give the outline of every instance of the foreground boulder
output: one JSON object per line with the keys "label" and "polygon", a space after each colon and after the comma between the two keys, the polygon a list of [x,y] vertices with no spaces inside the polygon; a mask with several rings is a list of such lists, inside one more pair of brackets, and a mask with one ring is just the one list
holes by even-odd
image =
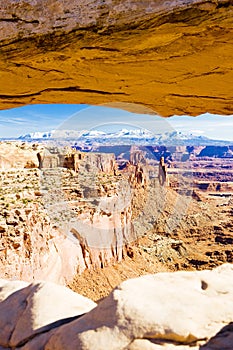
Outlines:
{"label": "foreground boulder", "polygon": [[[14,347],[23,344],[36,335],[42,333],[47,332],[61,324],[68,322],[89,311],[97,305],[94,302],[80,295],[73,292],[69,289],[62,286],[47,282],[41,282],[23,285],[23,282],[15,281],[3,283],[1,279],[0,284],[0,299],[5,294],[5,298],[0,304],[0,346],[10,346]],[[11,287],[12,294],[8,294]]]}
{"label": "foreground boulder", "polygon": [[45,283],[36,283],[21,289],[7,297],[0,305],[0,344],[6,348],[26,350],[75,350],[79,349],[92,350],[160,350],[188,350],[232,350],[233,332],[233,265],[226,264],[212,271],[190,272],[160,273],[125,281],[97,306],[89,300],[74,293],[63,287]]}
{"label": "foreground boulder", "polygon": [[[112,349],[148,349],[148,342],[137,346],[133,343],[138,339],[143,339],[160,344],[199,345],[215,335],[223,327],[233,321],[233,265],[226,265],[212,271],[192,272],[161,273],[142,277],[124,282],[117,288],[96,308],[80,319],[59,329],[51,338],[45,349],[50,350],[71,349],[88,349],[92,350]],[[223,350],[223,347],[217,348]]]}

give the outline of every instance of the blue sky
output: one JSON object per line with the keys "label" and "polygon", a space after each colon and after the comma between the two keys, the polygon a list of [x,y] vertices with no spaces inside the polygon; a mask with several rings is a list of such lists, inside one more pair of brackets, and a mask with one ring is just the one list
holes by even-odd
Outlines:
{"label": "blue sky", "polygon": [[0,138],[9,137],[16,137],[27,133],[39,131],[49,131],[55,129],[65,120],[80,109],[87,107],[86,105],[72,105],[48,104],[46,105],[30,105],[22,107],[5,110],[0,111]]}
{"label": "blue sky", "polygon": [[215,139],[220,139],[233,141],[233,116],[222,116],[206,114],[194,118],[187,116],[176,116],[166,119],[150,115],[144,115],[132,113],[118,109],[101,106],[73,105],[31,105],[12,109],[0,111],[0,138],[4,138],[17,137],[24,134],[37,131],[50,131],[56,129],[91,129],[95,127],[99,127],[104,125],[111,129],[122,128],[132,126],[146,128],[150,130],[154,130],[163,128],[165,131],[174,130],[185,133],[191,133],[195,135],[200,135]]}

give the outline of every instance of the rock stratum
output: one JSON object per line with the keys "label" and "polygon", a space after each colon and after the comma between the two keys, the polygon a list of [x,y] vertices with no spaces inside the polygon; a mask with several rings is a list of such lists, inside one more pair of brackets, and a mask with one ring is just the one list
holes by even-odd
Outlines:
{"label": "rock stratum", "polygon": [[102,268],[122,260],[128,250],[128,244],[135,241],[137,237],[132,220],[133,215],[137,214],[144,202],[148,178],[146,170],[138,163],[134,165],[130,163],[124,173],[118,172],[114,154],[100,153],[88,153],[76,152],[70,148],[57,150],[57,147],[46,148],[42,145],[17,142],[0,142],[0,275],[5,278],[14,278],[29,281],[40,279],[64,284],[72,281],[77,272],[82,273],[85,269]]}
{"label": "rock stratum", "polygon": [[[138,112],[142,111],[141,104],[164,116],[189,114],[196,115],[206,112],[218,114],[233,114],[233,91],[232,87],[233,73],[233,1],[225,0],[212,0],[208,1],[194,0],[174,1],[98,0],[72,0],[68,2],[61,0],[26,0],[22,2],[6,0],[0,7],[0,108],[5,109],[27,104],[44,103],[77,103],[100,104],[110,103],[118,107],[129,108],[125,103],[135,103],[134,109]],[[122,101],[123,105],[115,104]]]}
{"label": "rock stratum", "polygon": [[233,291],[233,265],[225,264],[212,271],[190,272],[160,273],[129,280],[124,282],[114,289],[111,294],[97,305],[92,301],[65,288],[51,283],[37,282],[30,284],[24,282],[0,280],[0,349],[43,350],[85,350],[102,350],[106,349],[117,350],[170,350],[174,349],[187,350],[231,350],[233,339],[233,307],[232,303]]}

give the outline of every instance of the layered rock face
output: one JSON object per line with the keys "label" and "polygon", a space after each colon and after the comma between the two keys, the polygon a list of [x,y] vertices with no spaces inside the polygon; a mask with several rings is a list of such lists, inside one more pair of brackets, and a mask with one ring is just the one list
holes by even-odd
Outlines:
{"label": "layered rock face", "polygon": [[73,242],[67,237],[65,233],[58,229],[51,221],[41,202],[41,192],[39,182],[40,173],[37,169],[27,170],[4,171],[1,175],[1,193],[0,234],[0,274],[6,278],[21,279],[29,281],[36,279],[43,279],[63,284],[71,280],[76,273],[78,265],[81,270],[86,267],[79,242]]}
{"label": "layered rock face", "polygon": [[[0,272],[3,277],[22,279],[29,281],[36,279],[44,279],[63,284],[70,282],[77,272],[81,273],[86,269],[100,268],[121,260],[127,252],[127,244],[136,240],[137,235],[134,230],[132,218],[143,204],[147,182],[147,176],[144,169],[139,165],[130,165],[124,174],[119,174],[114,154],[88,153],[75,152],[75,150],[51,152],[41,146],[15,142],[1,145],[6,154],[12,153],[11,163],[15,165],[15,169],[7,169],[3,166],[0,172],[1,187],[0,192],[0,236],[1,240],[0,251]],[[27,169],[26,163],[35,159],[38,163],[37,168]]]}
{"label": "layered rock face", "polygon": [[232,303],[233,291],[233,266],[228,264],[211,271],[163,273],[145,276],[123,282],[106,298],[97,305],[90,300],[72,292],[63,287],[52,284],[37,282],[29,285],[25,283],[16,281],[9,282],[4,280],[0,280],[0,346],[4,349],[39,350],[85,350],[102,350],[106,349],[117,350],[170,350],[174,349],[187,350],[231,350],[233,339],[233,307]]}
{"label": "layered rock face", "polygon": [[43,169],[43,183],[42,188],[49,188],[45,193],[44,202],[46,208],[53,223],[63,232],[72,239],[79,242],[82,251],[83,261],[79,264],[78,271],[82,272],[84,268],[103,267],[107,265],[121,260],[124,255],[125,247],[128,243],[136,240],[137,236],[134,230],[132,218],[139,200],[142,206],[148,179],[140,164],[134,165],[130,164],[124,172],[120,173],[117,169],[117,165],[113,154],[90,153],[85,154],[79,152],[75,154],[73,166],[69,172],[61,168]]}
{"label": "layered rock face", "polygon": [[[1,39],[0,50],[0,109],[8,108],[33,103],[85,103],[94,104],[135,102],[134,111],[138,112],[142,111],[138,105],[141,104],[164,116],[186,114],[197,115],[208,111],[217,114],[232,114],[233,46],[233,32],[232,0],[211,0],[159,1],[113,0],[99,1],[87,0],[83,1],[75,0],[67,2],[60,0],[40,0],[36,2],[28,0],[22,2],[6,0],[0,9],[0,35]],[[133,108],[129,106],[116,104],[121,108]]]}
{"label": "layered rock face", "polygon": [[62,167],[64,168],[71,169],[77,172],[82,170],[89,172],[99,172],[101,171],[107,174],[112,173],[117,169],[117,167],[114,154],[90,153],[78,152],[70,148],[66,149],[60,149],[47,147],[41,151],[37,153],[37,164],[39,161],[39,168],[41,169]]}
{"label": "layered rock face", "polygon": [[25,143],[19,142],[13,142],[15,143],[7,142],[0,142],[0,169],[7,169],[16,168],[20,169],[25,168],[37,168],[39,165],[37,154],[39,152],[44,148],[40,145],[36,144],[32,146]]}

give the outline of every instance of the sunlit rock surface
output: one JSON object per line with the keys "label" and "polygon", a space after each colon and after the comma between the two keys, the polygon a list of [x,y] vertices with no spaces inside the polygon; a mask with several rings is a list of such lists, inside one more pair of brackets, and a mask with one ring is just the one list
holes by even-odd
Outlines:
{"label": "sunlit rock surface", "polygon": [[22,2],[5,0],[0,8],[0,108],[4,109],[32,103],[79,103],[100,104],[112,102],[131,102],[149,107],[161,115],[186,114],[196,115],[207,111],[220,114],[233,114],[233,104],[233,10],[232,1],[222,0],[203,1],[199,0],[172,1],[100,0],[69,1],[57,0],[26,0]]}
{"label": "sunlit rock surface", "polygon": [[132,218],[141,207],[144,202],[148,176],[146,172],[146,168],[142,169],[139,163],[128,167],[128,175],[118,172],[114,154],[100,153],[83,153],[70,150],[61,150],[57,154],[51,153],[41,145],[22,142],[1,142],[0,148],[0,277],[19,279],[29,281],[41,279],[63,284],[71,282],[76,273],[81,273],[86,269],[92,269],[104,267],[121,261],[127,251],[127,244],[136,240],[141,231],[136,235]]}

